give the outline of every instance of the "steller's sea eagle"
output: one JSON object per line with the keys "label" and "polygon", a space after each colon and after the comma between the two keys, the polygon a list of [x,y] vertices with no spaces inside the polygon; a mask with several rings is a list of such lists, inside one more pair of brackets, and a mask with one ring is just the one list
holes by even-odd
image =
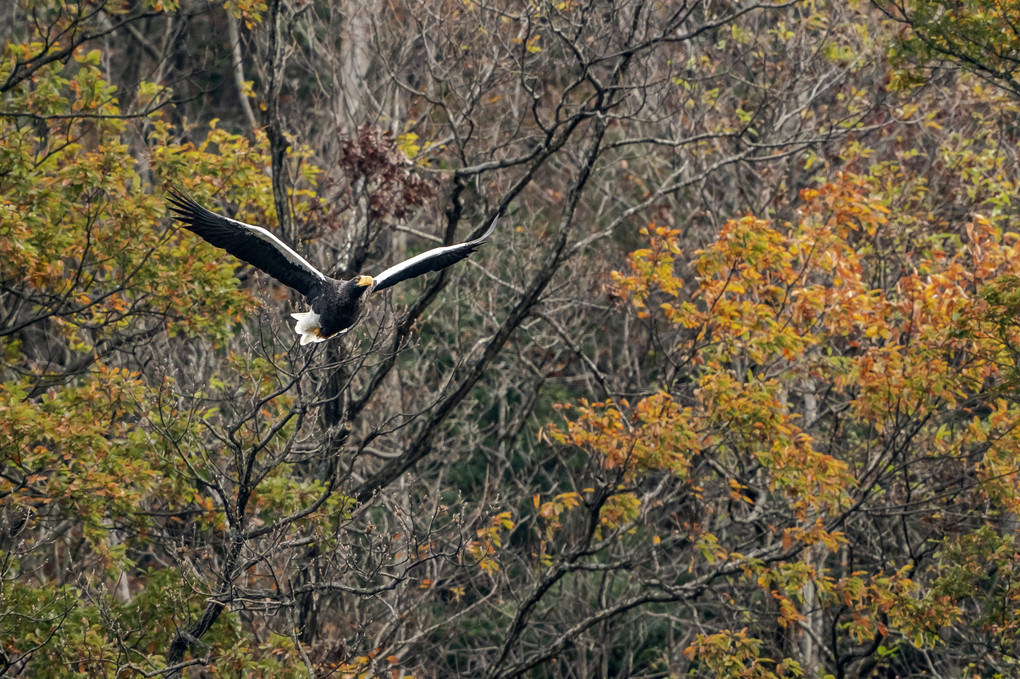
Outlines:
{"label": "steller's sea eagle", "polygon": [[311,308],[308,312],[291,314],[297,321],[295,328],[302,345],[326,340],[344,333],[354,325],[363,311],[367,296],[409,279],[431,272],[441,270],[469,256],[494,232],[498,216],[481,236],[460,244],[432,249],[391,267],[375,276],[360,275],[346,281],[328,277],[267,230],[216,214],[203,207],[180,189],[171,188],[166,191],[169,207],[183,226],[210,243],[261,270],[305,296]]}

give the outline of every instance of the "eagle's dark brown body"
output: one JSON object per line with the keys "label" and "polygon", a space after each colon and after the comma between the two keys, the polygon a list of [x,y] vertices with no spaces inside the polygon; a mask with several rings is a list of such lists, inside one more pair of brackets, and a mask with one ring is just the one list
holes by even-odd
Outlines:
{"label": "eagle's dark brown body", "polygon": [[346,330],[353,326],[363,314],[365,306],[364,301],[365,296],[371,289],[372,285],[359,285],[360,277],[346,281],[330,279],[322,284],[319,294],[308,297],[311,309],[319,318],[321,337],[329,337]]}

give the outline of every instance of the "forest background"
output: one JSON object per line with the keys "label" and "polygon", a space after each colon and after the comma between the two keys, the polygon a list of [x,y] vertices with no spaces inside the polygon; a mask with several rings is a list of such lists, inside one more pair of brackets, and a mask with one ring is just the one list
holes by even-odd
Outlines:
{"label": "forest background", "polygon": [[[11,0],[0,4],[0,672],[12,677],[1020,677],[1018,529],[1020,230],[1017,196],[1020,6],[1013,0],[583,1]],[[216,210],[268,227],[336,277],[375,272],[427,248],[459,240],[501,211],[500,229],[471,260],[379,295],[367,319],[342,339],[300,348],[288,315],[305,307],[294,293],[173,224],[163,199],[175,184]]]}

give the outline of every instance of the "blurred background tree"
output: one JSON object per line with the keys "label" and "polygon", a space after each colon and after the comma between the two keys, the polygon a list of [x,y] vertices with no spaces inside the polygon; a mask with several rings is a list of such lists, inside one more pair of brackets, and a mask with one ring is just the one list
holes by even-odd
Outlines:
{"label": "blurred background tree", "polygon": [[[15,0],[0,8],[0,659],[5,676],[748,676],[1009,676],[1017,662],[1016,429],[1017,148],[1009,7],[797,2],[392,2]],[[288,314],[303,302],[267,276],[180,231],[165,212],[163,187],[177,183],[210,207],[270,228],[336,277],[376,271],[437,244],[458,241],[499,211],[505,214],[489,245],[462,265],[382,294],[358,329],[325,345],[298,347]]]}

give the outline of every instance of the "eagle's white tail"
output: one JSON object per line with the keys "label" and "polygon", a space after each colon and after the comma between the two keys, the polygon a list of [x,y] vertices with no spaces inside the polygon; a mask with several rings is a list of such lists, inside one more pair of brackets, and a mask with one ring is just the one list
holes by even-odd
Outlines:
{"label": "eagle's white tail", "polygon": [[302,313],[292,313],[291,316],[298,321],[295,326],[295,331],[300,337],[300,344],[303,346],[309,343],[316,342],[321,342],[327,340],[321,334],[320,316],[313,311],[309,310],[308,312]]}

